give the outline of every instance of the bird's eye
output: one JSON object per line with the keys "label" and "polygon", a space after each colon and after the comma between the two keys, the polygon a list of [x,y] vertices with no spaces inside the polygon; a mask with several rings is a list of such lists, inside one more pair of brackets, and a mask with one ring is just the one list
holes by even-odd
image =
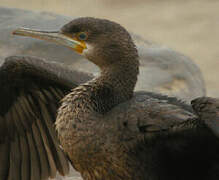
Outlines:
{"label": "bird's eye", "polygon": [[78,35],[78,39],[81,40],[86,40],[87,38],[87,34],[84,32],[80,32]]}

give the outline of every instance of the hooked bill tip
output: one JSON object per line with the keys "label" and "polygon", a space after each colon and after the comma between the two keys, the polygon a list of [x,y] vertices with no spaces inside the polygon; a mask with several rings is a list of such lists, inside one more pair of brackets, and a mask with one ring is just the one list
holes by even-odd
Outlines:
{"label": "hooked bill tip", "polygon": [[12,31],[12,35],[21,35],[23,31],[24,30],[28,28],[17,28],[19,29],[14,29],[16,30]]}
{"label": "hooked bill tip", "polygon": [[11,35],[12,33],[12,35],[16,35],[17,33],[15,29],[14,31],[12,31]]}

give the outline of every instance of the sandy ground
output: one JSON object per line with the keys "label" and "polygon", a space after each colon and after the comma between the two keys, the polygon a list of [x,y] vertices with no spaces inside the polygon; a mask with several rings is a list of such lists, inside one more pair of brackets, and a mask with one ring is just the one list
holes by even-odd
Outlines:
{"label": "sandy ground", "polygon": [[219,97],[219,84],[218,80],[219,76],[219,0],[169,0],[119,0],[82,0],[78,1],[72,0],[6,0],[0,0],[0,6],[13,7],[32,10],[48,11],[76,17],[79,16],[91,16],[111,19],[118,22],[123,25],[129,30],[142,35],[145,39],[168,46],[191,57],[200,67],[206,80],[207,92],[210,96]]}

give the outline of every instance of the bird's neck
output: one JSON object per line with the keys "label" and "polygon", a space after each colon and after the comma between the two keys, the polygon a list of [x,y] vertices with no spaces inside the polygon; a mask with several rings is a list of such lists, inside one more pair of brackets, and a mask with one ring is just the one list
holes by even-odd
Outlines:
{"label": "bird's neck", "polygon": [[[99,113],[104,114],[109,111],[115,106],[132,98],[139,70],[138,63],[137,59],[134,61],[129,61],[126,63],[117,63],[112,65],[105,68],[101,68],[101,72],[100,75],[89,82],[81,85],[73,90],[72,95],[76,97],[80,97],[81,101],[80,102],[80,107],[84,107],[77,110],[80,111],[84,111],[88,112],[91,111],[95,111]],[[84,102],[85,104],[81,103]],[[73,102],[76,103],[76,101]]]}
{"label": "bird's neck", "polygon": [[126,99],[130,99],[132,97],[133,93],[137,80],[138,70],[138,66],[131,64],[119,64],[119,63],[114,66],[112,66],[107,68],[103,68],[99,77],[96,79],[97,85],[101,85],[103,84],[111,86],[116,93],[118,93],[118,95]]}
{"label": "bird's neck", "polygon": [[118,63],[116,64],[106,68],[102,68],[101,71],[100,76],[96,78],[91,82],[93,87],[94,87],[94,92],[91,92],[97,96],[99,101],[104,100],[104,103],[101,103],[101,106],[107,106],[107,108],[105,107],[106,111],[109,111],[110,109],[118,104],[128,100],[132,98],[135,85],[137,81],[137,76],[139,71],[138,67],[138,63],[134,64],[122,63]]}

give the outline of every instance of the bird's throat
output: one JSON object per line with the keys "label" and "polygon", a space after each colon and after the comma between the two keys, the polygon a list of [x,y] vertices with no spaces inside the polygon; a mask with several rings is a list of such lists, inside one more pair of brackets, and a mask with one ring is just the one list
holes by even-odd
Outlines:
{"label": "bird's throat", "polygon": [[113,67],[102,69],[100,76],[95,79],[95,82],[96,86],[100,86],[107,87],[112,91],[114,97],[117,99],[114,105],[114,106],[118,104],[128,100],[131,98],[132,98],[134,90],[137,80],[138,70],[138,66],[119,64],[117,64],[116,67]]}

